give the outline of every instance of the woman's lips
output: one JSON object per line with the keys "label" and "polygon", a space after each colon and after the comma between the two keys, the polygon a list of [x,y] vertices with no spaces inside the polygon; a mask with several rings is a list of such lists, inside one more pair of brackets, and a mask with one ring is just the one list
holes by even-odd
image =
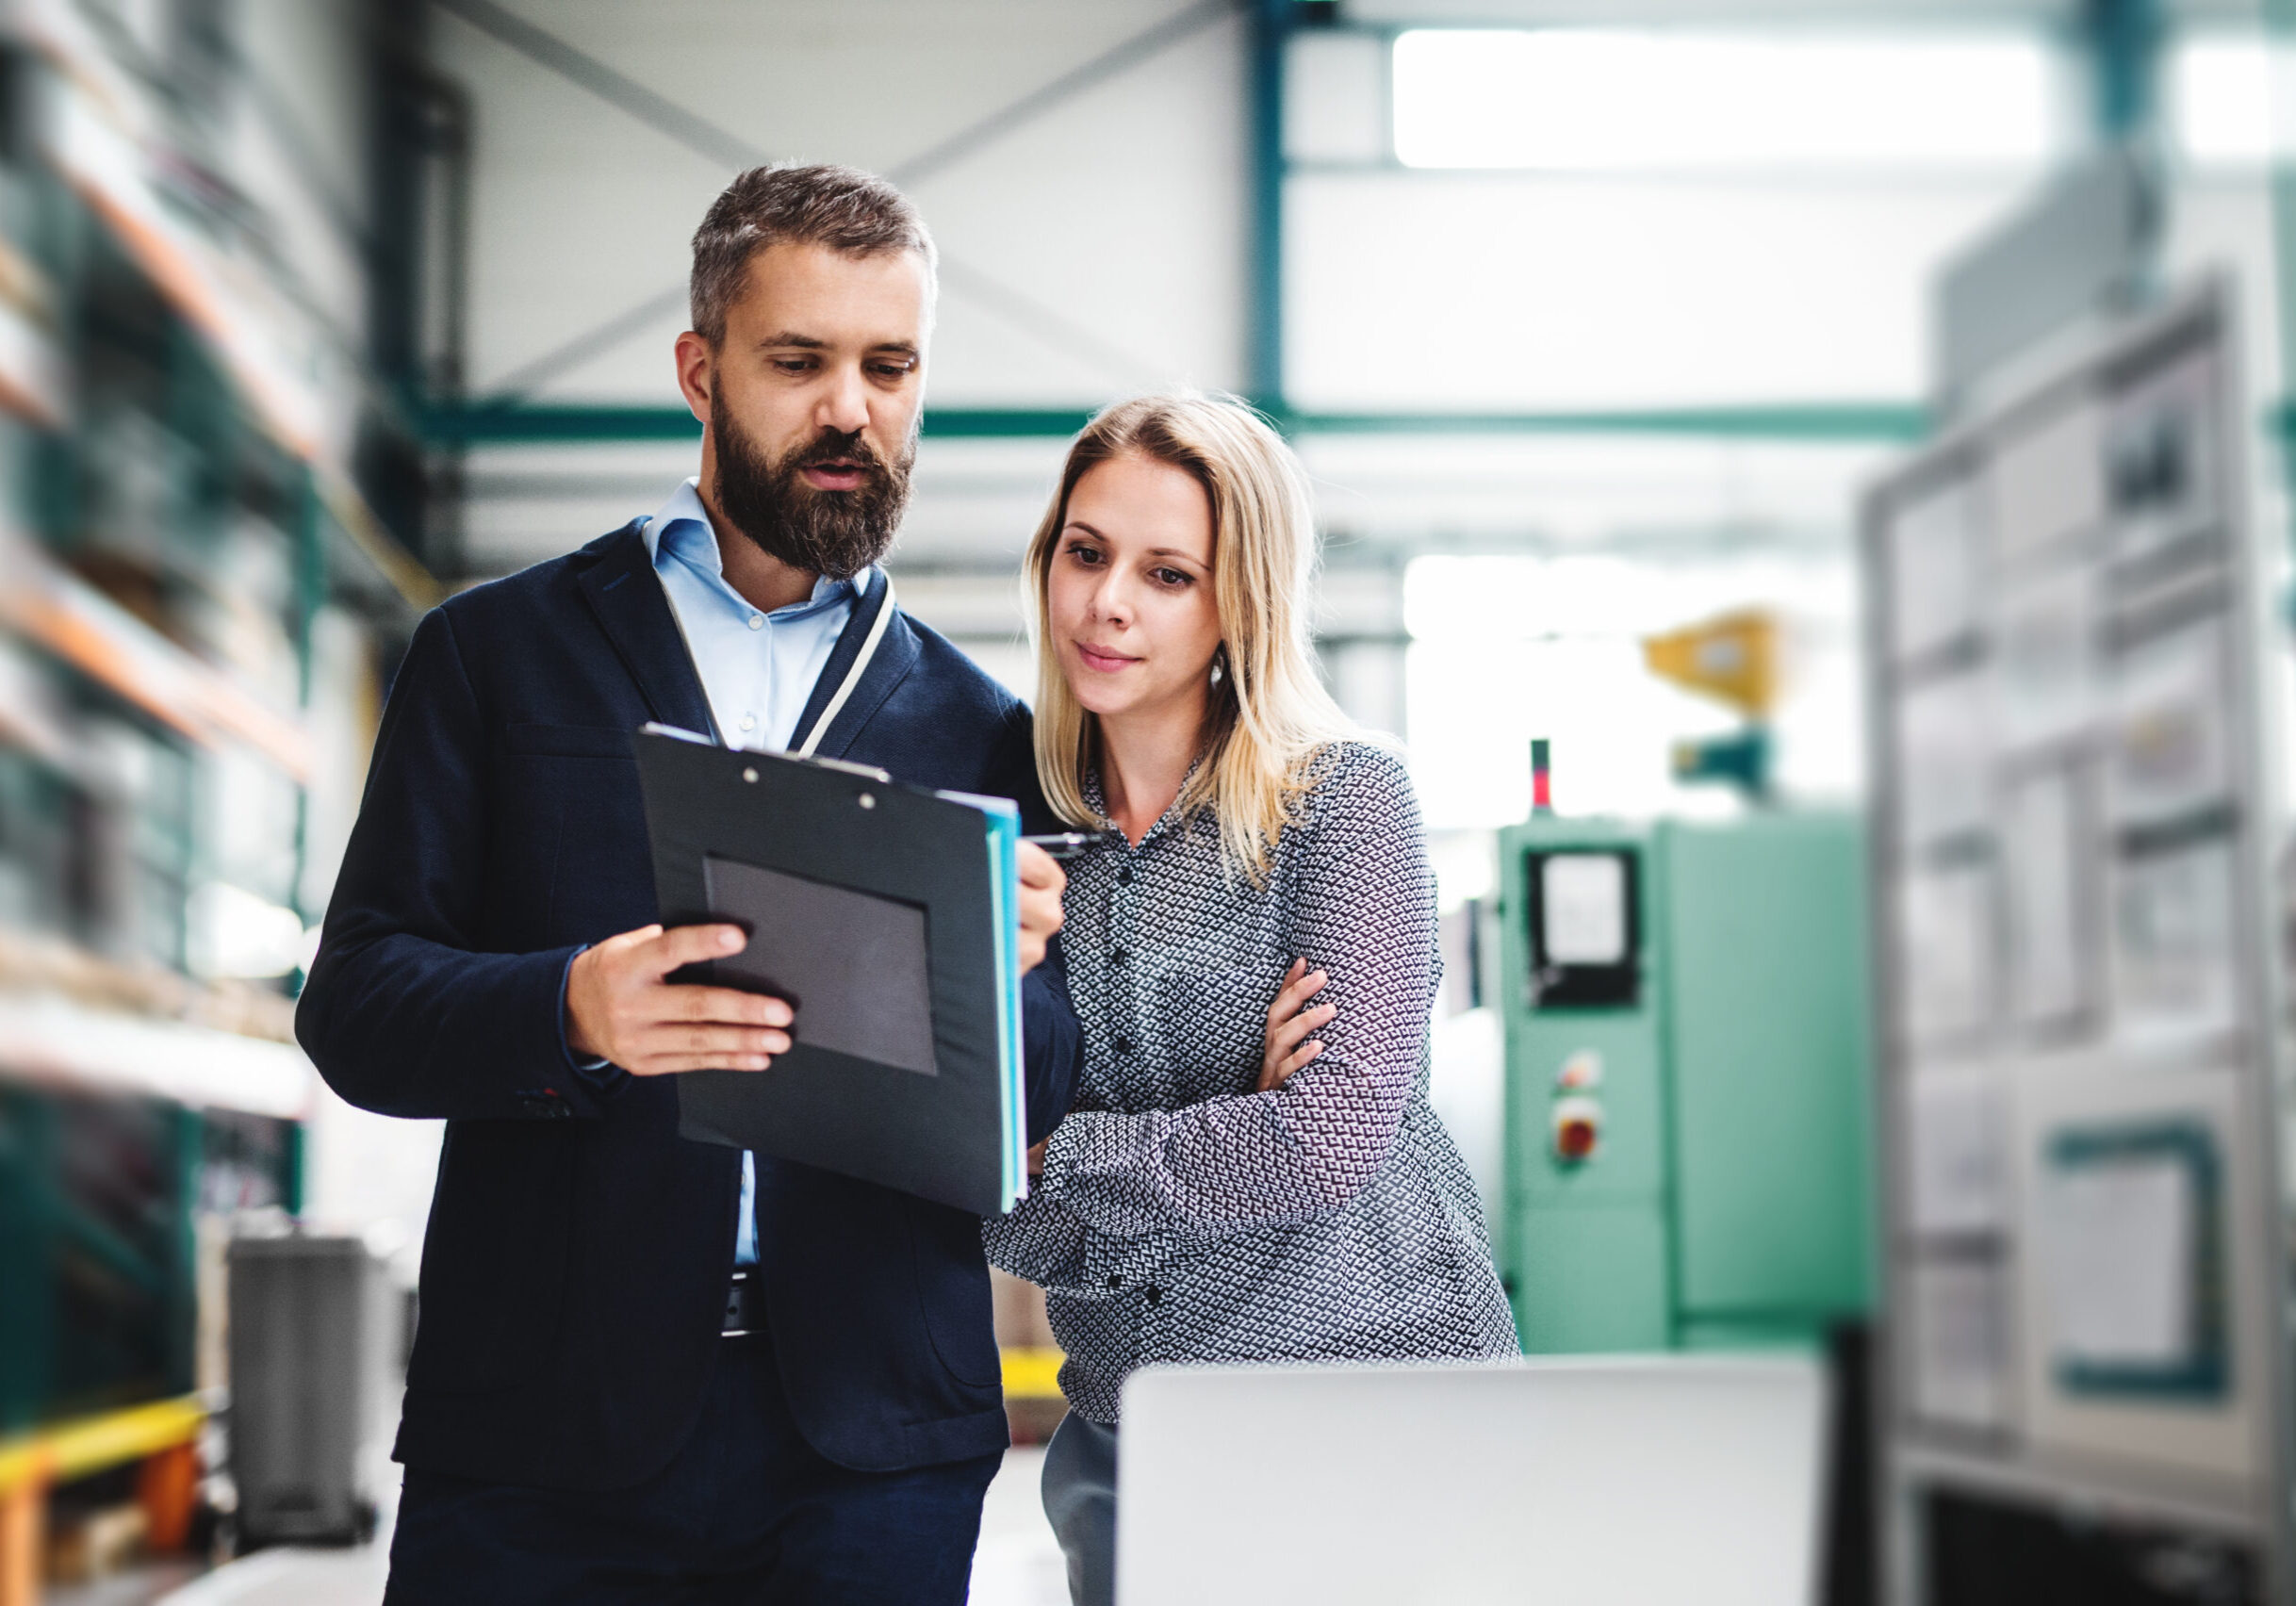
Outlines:
{"label": "woman's lips", "polygon": [[1078,642],[1077,650],[1087,667],[1105,673],[1116,672],[1140,661],[1137,658],[1099,650]]}

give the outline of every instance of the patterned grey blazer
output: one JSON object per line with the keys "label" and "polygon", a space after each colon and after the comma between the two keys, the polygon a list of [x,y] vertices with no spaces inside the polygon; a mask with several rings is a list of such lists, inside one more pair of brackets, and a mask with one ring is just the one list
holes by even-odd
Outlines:
{"label": "patterned grey blazer", "polygon": [[[1073,1406],[1096,1422],[1114,1423],[1123,1378],[1148,1363],[1490,1357],[1517,1352],[1517,1334],[1496,1274],[1473,1179],[1427,1100],[1429,1020],[1439,976],[1435,893],[1414,795],[1402,762],[1379,746],[1349,741],[1333,746],[1301,819],[1283,833],[1265,889],[1222,878],[1216,822],[1168,812],[1135,848],[1114,832],[1070,864],[1062,944],[1087,1057],[1076,1106],[1048,1139],[1043,1175],[1019,1207],[983,1228],[991,1261],[1047,1288],[1052,1326],[1066,1353],[1060,1383]],[[1326,1049],[1279,1090],[1255,1094],[1268,1010],[1294,957],[1325,970],[1336,1018],[1318,1036]]]}

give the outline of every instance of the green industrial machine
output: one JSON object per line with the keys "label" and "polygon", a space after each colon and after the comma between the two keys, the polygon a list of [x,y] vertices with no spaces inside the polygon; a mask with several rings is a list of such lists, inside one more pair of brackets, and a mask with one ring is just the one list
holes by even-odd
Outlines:
{"label": "green industrial machine", "polygon": [[1864,832],[1847,814],[1758,811],[1732,823],[1628,823],[1539,817],[1501,832],[1501,1006],[1505,1014],[1507,1172],[1500,1252],[1525,1351],[1545,1353],[1797,1344],[1818,1340],[1831,1321],[1866,1313],[1873,1300]]}

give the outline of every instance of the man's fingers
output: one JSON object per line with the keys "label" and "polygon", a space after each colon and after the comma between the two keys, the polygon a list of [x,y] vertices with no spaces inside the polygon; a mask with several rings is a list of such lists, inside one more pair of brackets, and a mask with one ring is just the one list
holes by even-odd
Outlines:
{"label": "man's fingers", "polygon": [[638,1057],[636,1063],[624,1067],[637,1076],[651,1076],[715,1070],[755,1072],[768,1070],[774,1062],[770,1055],[730,1057],[655,1056]]}
{"label": "man's fingers", "polygon": [[641,1057],[686,1059],[705,1068],[725,1063],[728,1058],[785,1054],[791,1047],[790,1034],[779,1030],[705,1024],[680,1023],[659,1024],[638,1033],[638,1053]]}
{"label": "man's fingers", "polygon": [[682,1022],[704,1022],[744,1026],[789,1027],[794,1020],[794,1008],[783,999],[727,988],[694,985],[678,985],[667,988],[670,1013],[664,1018]]}
{"label": "man's fingers", "polygon": [[1065,887],[1065,873],[1058,861],[1036,844],[1024,842],[1019,844],[1017,863],[1020,882],[1025,888],[1051,890],[1057,896]]}
{"label": "man's fingers", "polygon": [[746,946],[746,937],[738,926],[719,923],[677,927],[658,933],[646,957],[647,968],[658,976],[665,976],[683,966],[709,959],[730,957]]}
{"label": "man's fingers", "polygon": [[659,923],[619,933],[593,944],[594,950],[608,953],[619,953],[651,941],[662,934],[664,928]]}
{"label": "man's fingers", "polygon": [[1048,936],[1059,929],[1064,922],[1064,913],[1060,898],[1056,893],[1043,889],[1024,890],[1020,902],[1020,922],[1024,929]]}

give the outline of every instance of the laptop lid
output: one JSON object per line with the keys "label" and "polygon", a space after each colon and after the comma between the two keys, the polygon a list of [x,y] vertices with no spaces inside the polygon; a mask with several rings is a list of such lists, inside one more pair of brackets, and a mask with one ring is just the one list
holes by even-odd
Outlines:
{"label": "laptop lid", "polygon": [[1548,1357],[1501,1367],[1149,1368],[1127,1382],[1120,1439],[1119,1606],[1261,1606],[1287,1601],[1460,1606],[1528,1600],[1601,1606],[1696,1600],[1702,1606],[1800,1606],[1813,1598],[1819,1544],[1826,1384],[1816,1357]]}

